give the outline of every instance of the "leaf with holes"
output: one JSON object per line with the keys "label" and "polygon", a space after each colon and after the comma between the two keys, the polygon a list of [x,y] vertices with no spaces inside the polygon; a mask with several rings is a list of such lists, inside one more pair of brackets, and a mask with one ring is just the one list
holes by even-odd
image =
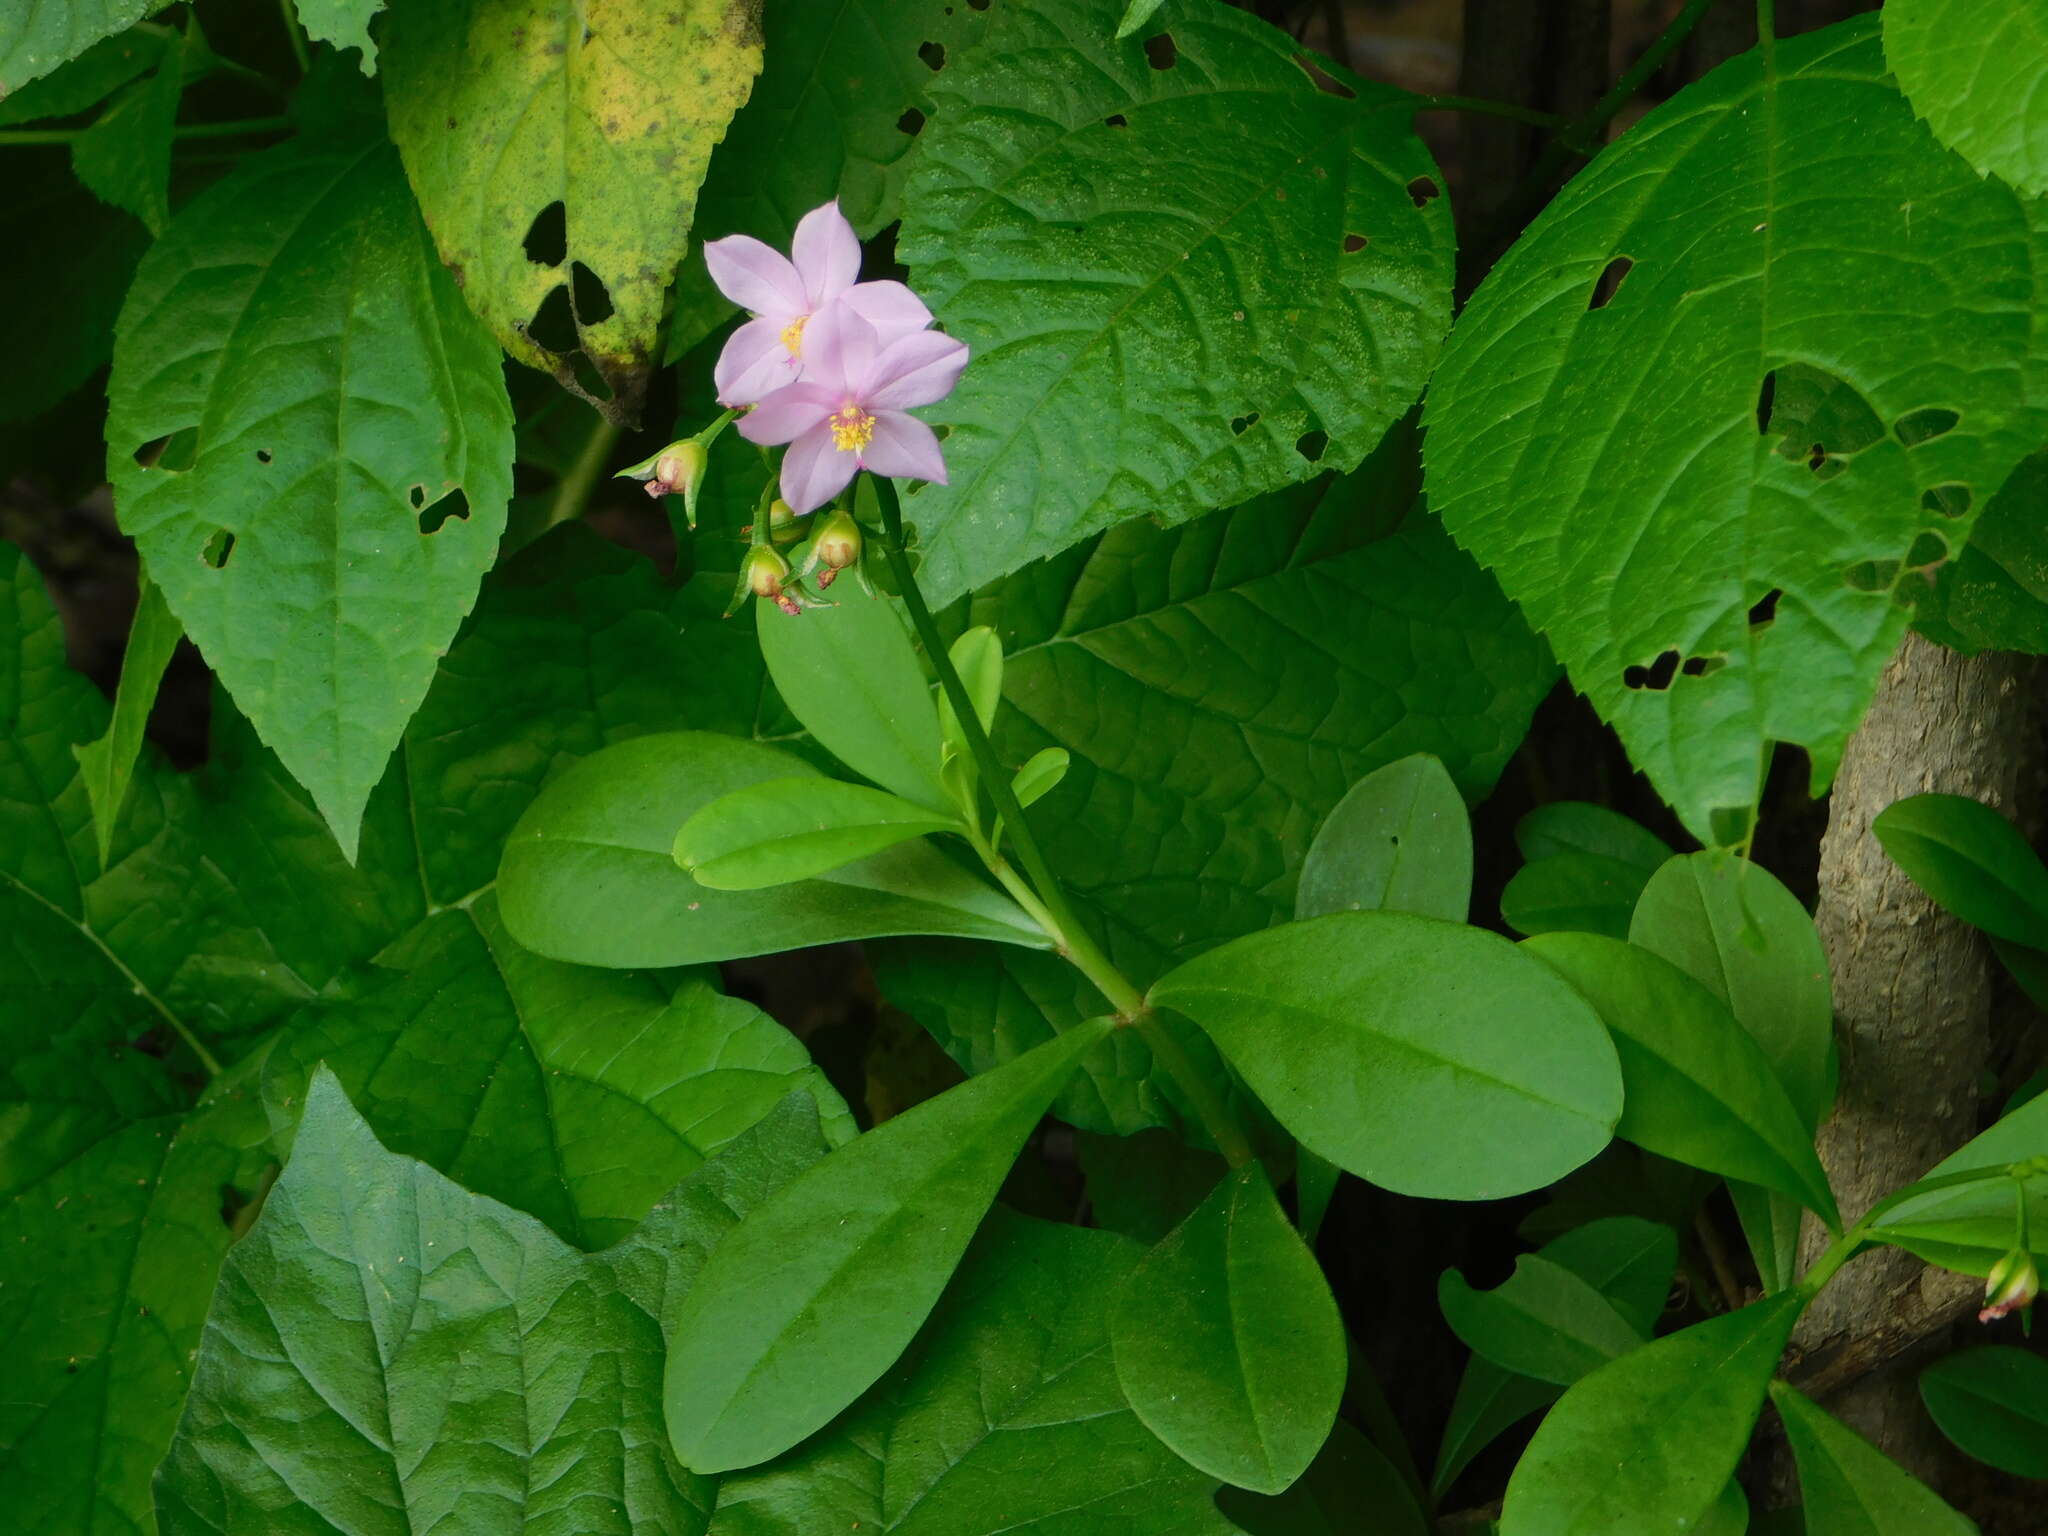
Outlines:
{"label": "leaf with holes", "polygon": [[108,462],[122,528],[133,536],[169,606],[266,742],[312,795],[345,851],[354,855],[364,806],[495,555],[510,493],[511,416],[498,355],[434,255],[389,147],[315,149],[296,142],[251,158],[191,203],[142,263],[121,318],[109,394]]}
{"label": "leaf with holes", "polygon": [[2039,510],[2048,504],[2048,449],[2025,459],[1990,501],[1973,528],[1969,543],[1936,573],[1934,590],[1922,596],[1913,616],[1917,631],[1951,648],[1971,655],[1987,650],[2007,650],[2036,655],[2048,654],[2048,540],[2044,540]]}
{"label": "leaf with holes", "polygon": [[1884,55],[1913,108],[1939,139],[1982,171],[1995,174],[2030,196],[2048,195],[2048,112],[2041,107],[2039,61],[2048,54],[2048,16],[2034,0],[1890,0],[1883,11]]}
{"label": "leaf with holes", "polygon": [[42,3],[11,6],[0,14],[0,97],[7,96],[26,83],[41,77],[160,8],[162,0],[46,0]]}
{"label": "leaf with holes", "polygon": [[[1987,183],[1932,141],[1886,75],[1874,18],[1861,18],[1733,60],[1648,115],[1570,184],[1494,269],[1463,314],[1429,392],[1428,475],[1432,503],[1456,538],[1496,573],[1691,832],[1707,843],[1731,844],[1748,830],[1769,742],[1804,745],[1823,789],[1902,632],[1925,569],[1964,544],[1972,522],[1948,492],[1967,485],[1982,503],[2048,432],[2038,334],[2047,311],[2040,210],[1996,182]],[[1943,281],[1925,281],[1925,231],[1941,230]],[[1843,293],[1895,294],[1900,302],[1843,314]]]}
{"label": "leaf with holes", "polygon": [[758,4],[745,0],[680,0],[658,8],[562,6],[551,0],[441,0],[400,5],[387,17],[380,48],[391,132],[442,256],[456,271],[468,302],[513,357],[549,372],[619,422],[634,422],[658,352],[664,293],[688,247],[693,211],[709,159],[762,65]]}
{"label": "leaf with holes", "polygon": [[1392,909],[1463,923],[1468,913],[1472,875],[1471,828],[1463,799],[1440,760],[1420,752],[1374,771],[1351,788],[1319,829],[1302,864],[1295,916],[1305,918],[1340,910]]}
{"label": "leaf with holes", "polygon": [[1327,69],[1278,30],[1232,8],[1183,6],[1163,16],[1151,36],[1116,40],[1110,0],[1011,0],[997,11],[983,46],[947,68],[932,88],[939,105],[908,187],[898,252],[945,326],[975,351],[958,391],[933,416],[951,425],[945,448],[951,484],[916,490],[904,511],[921,528],[926,592],[941,602],[1133,516],[1174,524],[1333,468],[1353,468],[1420,394],[1449,318],[1452,236],[1434,165],[1412,129],[1413,98]]}

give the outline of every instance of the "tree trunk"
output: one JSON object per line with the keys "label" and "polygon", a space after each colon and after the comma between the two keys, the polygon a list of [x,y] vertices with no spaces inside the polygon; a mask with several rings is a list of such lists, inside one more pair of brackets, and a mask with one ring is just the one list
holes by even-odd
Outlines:
{"label": "tree trunk", "polygon": [[[1900,798],[1929,791],[1966,795],[2011,812],[2031,738],[2032,662],[1998,653],[1967,659],[1910,634],[1887,669],[1871,709],[1848,747],[1830,799],[1829,825],[1821,849],[1817,922],[1832,969],[1841,1065],[1841,1092],[1817,1143],[1846,1220],[1853,1221],[1884,1195],[1923,1173],[1977,1130],[1977,1082],[1989,1052],[1993,960],[1981,936],[1940,911],[1888,859],[1870,832],[1871,819]],[[1810,1309],[1793,1341],[1811,1383],[1842,1381],[1848,1364],[1868,1367],[1833,1393],[1826,1406],[1924,1480],[1939,1485],[1947,1451],[1916,1396],[1914,1370],[1967,1306],[1979,1283],[1933,1269],[1899,1251],[1885,1249],[1847,1266]],[[1809,1262],[1828,1238],[1809,1220],[1804,1245]]]}

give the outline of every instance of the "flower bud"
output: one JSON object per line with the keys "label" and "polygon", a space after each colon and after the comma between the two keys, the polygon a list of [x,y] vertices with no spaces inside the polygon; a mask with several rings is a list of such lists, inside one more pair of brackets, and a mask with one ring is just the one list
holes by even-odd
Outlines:
{"label": "flower bud", "polygon": [[821,588],[828,587],[839,572],[853,565],[859,560],[862,549],[862,534],[859,526],[843,507],[832,512],[817,535],[813,548],[814,560],[826,568],[818,583]]}
{"label": "flower bud", "polygon": [[749,551],[742,564],[741,579],[745,588],[756,596],[772,601],[785,612],[794,615],[800,612],[800,605],[784,591],[784,583],[791,575],[790,566],[783,556],[769,546],[756,546]]}
{"label": "flower bud", "polygon": [[1979,1322],[1987,1323],[2026,1309],[2032,1304],[2040,1289],[2040,1275],[2032,1254],[2024,1248],[2015,1248],[1998,1261],[1987,1278],[1984,1308],[1979,1312]]}
{"label": "flower bud", "polygon": [[787,501],[777,497],[771,505],[769,513],[770,538],[776,543],[786,545],[794,542],[802,536],[797,514]]}
{"label": "flower bud", "polygon": [[656,499],[673,494],[683,495],[689,526],[695,527],[697,497],[708,462],[708,450],[701,436],[671,443],[648,458],[619,472],[616,477],[641,479],[648,495]]}

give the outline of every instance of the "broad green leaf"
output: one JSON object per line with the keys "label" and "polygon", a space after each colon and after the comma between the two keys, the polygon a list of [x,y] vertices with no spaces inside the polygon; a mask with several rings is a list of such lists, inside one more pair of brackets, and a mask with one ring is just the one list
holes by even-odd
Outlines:
{"label": "broad green leaf", "polygon": [[1587,802],[1561,801],[1536,807],[1522,817],[1516,825],[1515,840],[1525,859],[1532,861],[1564,853],[1596,854],[1632,865],[1650,875],[1672,857],[1672,850],[1657,836],[1632,819],[1603,806]]}
{"label": "broad green leaf", "polygon": [[1716,1503],[1748,1444],[1768,1384],[1806,1298],[1786,1292],[1657,1340],[1604,1366],[1572,1387],[1541,1424],[1509,1483],[1500,1526],[1501,1536],[1608,1536],[1621,1530],[1644,1535],[1690,1532]]}
{"label": "broad green leaf", "polygon": [[614,420],[633,421],[658,352],[663,295],[687,249],[697,194],[713,149],[762,68],[759,8],[742,0],[677,0],[657,14],[560,6],[551,0],[404,0],[385,18],[380,47],[391,134],[443,259],[461,275],[463,295],[508,352],[587,397]]}
{"label": "broad green leaf", "polygon": [[2048,16],[2034,0],[1890,0],[1883,12],[1884,57],[1913,108],[1939,139],[1982,172],[1993,173],[2026,194],[2048,196],[2048,112],[2041,107],[2038,62],[2048,55]]}
{"label": "broad green leaf", "polygon": [[1205,1201],[1150,1252],[1125,1284],[1112,1312],[1110,1329],[1118,1379],[1138,1417],[1179,1457],[1230,1484],[1268,1494],[1281,1493],[1305,1472],[1330,1434],[1343,1392],[1347,1349],[1342,1320],[1315,1258],[1286,1218],[1262,1169],[1255,1163],[1229,1172]]}
{"label": "broad green leaf", "polygon": [[1706,1170],[1781,1191],[1837,1225],[1836,1206],[1807,1128],[1760,1047],[1716,996],[1673,965],[1647,950],[1597,935],[1556,933],[1525,941],[1524,949],[1550,966],[1595,1008],[1614,1039],[1626,1088],[1626,1107],[1614,1134],[1648,1150]]}
{"label": "broad green leaf", "polygon": [[143,262],[122,313],[109,392],[108,461],[118,512],[170,607],[264,740],[312,795],[346,853],[354,854],[365,803],[494,557],[510,492],[511,416],[498,355],[428,242],[390,148],[317,148],[296,142],[250,158],[188,205]]}
{"label": "broad green leaf", "polygon": [[523,952],[505,933],[489,893],[467,908],[438,913],[378,958],[382,979],[366,979],[355,997],[302,1013],[266,1058],[263,1093],[280,1149],[287,1151],[316,1063],[332,1069],[370,1127],[395,1154],[416,1157],[467,1188],[540,1218],[569,1242],[592,1249],[626,1236],[662,1194],[796,1090],[818,1103],[827,1135],[836,1144],[853,1136],[852,1116],[796,1039],[750,1003],[719,995],[706,981],[573,968]]}
{"label": "broad green leaf", "polygon": [[[1930,1263],[1981,1277],[2014,1245],[2016,1205],[2013,1183],[2003,1172],[2010,1165],[2048,1154],[2048,1094],[2031,1098],[1930,1170],[1923,1178],[1880,1203],[1871,1236],[1907,1249]],[[2030,1247],[2037,1259],[2048,1263],[2048,1175],[2036,1175],[2025,1185]],[[1987,1175],[1978,1181],[1965,1178],[1974,1171]]]}
{"label": "broad green leaf", "polygon": [[1810,1536],[1975,1536],[1977,1528],[1885,1454],[1783,1382],[1773,1382],[1770,1389],[1797,1462],[1806,1530]]}
{"label": "broad green leaf", "polygon": [[11,6],[0,12],[0,97],[5,97],[27,82],[43,76],[160,8],[158,0],[42,0],[23,6]]}
{"label": "broad green leaf", "polygon": [[1117,1384],[1107,1335],[1109,1302],[1141,1257],[1137,1245],[1108,1233],[1030,1220],[996,1208],[909,1354],[839,1420],[773,1463],[722,1478],[712,1536],[813,1536],[820,1531],[875,1533],[879,1536],[957,1536],[970,1531],[1010,1530],[1046,1536],[1225,1536],[1235,1528],[1210,1505],[1215,1482],[1195,1472],[1158,1442],[1132,1412]]}
{"label": "broad green leaf", "polygon": [[598,1255],[572,1250],[535,1218],[459,1188],[428,1167],[381,1148],[329,1073],[315,1076],[294,1153],[248,1236],[230,1251],[209,1316],[183,1419],[155,1487],[162,1536],[269,1529],[289,1510],[292,1530],[407,1531],[423,1527],[587,1530],[594,1509],[618,1525],[701,1536],[714,1489],[670,1456],[660,1420],[664,1322],[691,1270],[748,1209],[818,1156],[815,1125],[792,1106],[682,1182],[633,1235]]}
{"label": "broad green leaf", "polygon": [[[2041,213],[2005,187],[1984,180],[1931,139],[1886,73],[1874,17],[1863,17],[1741,56],[1680,92],[1611,145],[1544,210],[1471,299],[1429,389],[1430,500],[1456,538],[1501,580],[1690,831],[1709,845],[1736,842],[1749,827],[1770,742],[1804,745],[1823,789],[1904,630],[1921,567],[1963,546],[1973,516],[1936,493],[1966,485],[1980,505],[2047,433],[2039,368]],[[1900,302],[1842,317],[1846,293],[1898,294]],[[1925,282],[1926,231],[1942,230],[1943,281]]]}
{"label": "broad green leaf", "polygon": [[1470,902],[1472,862],[1471,828],[1463,799],[1440,760],[1420,752],[1374,771],[1351,788],[1319,829],[1303,861],[1296,901],[1296,917],[1305,919],[1343,910],[1397,910],[1458,922],[1466,921]]}
{"label": "broad green leaf", "polygon": [[1929,1412],[1947,1437],[1970,1456],[2019,1477],[2048,1480],[2048,1360],[2023,1348],[1995,1346],[1962,1350],[1936,1362],[1921,1373],[1918,1386]]}
{"label": "broad green leaf", "polygon": [[753,890],[782,885],[826,873],[927,833],[961,829],[957,818],[873,789],[810,775],[766,781],[736,790],[697,810],[676,834],[675,861],[705,887],[726,891]]}
{"label": "broad green leaf", "polygon": [[1219,1154],[1190,1146],[1170,1131],[1151,1128],[1126,1137],[1081,1131],[1076,1136],[1077,1159],[1086,1182],[1091,1225],[1130,1237],[1150,1247],[1165,1237],[1199,1206],[1230,1171]]}
{"label": "broad green leaf", "polygon": [[173,34],[174,40],[161,51],[161,60],[150,78],[127,85],[112,98],[95,122],[71,143],[72,168],[81,182],[104,201],[134,214],[153,235],[160,235],[168,221],[173,133],[186,75],[185,51],[182,34]]}
{"label": "broad green leaf", "polygon": [[385,8],[385,0],[289,0],[308,36],[331,44],[338,50],[360,49],[360,67],[365,74],[375,75],[378,51],[369,31],[371,20]]}
{"label": "broad green leaf", "polygon": [[1219,1492],[1217,1504],[1245,1536],[1350,1536],[1363,1529],[1381,1536],[1427,1536],[1431,1525],[1397,1469],[1370,1440],[1340,1419],[1313,1464],[1287,1492],[1271,1497],[1228,1486]]}
{"label": "broad green leaf", "polygon": [[1130,517],[1174,524],[1361,460],[1417,399],[1448,324],[1453,240],[1436,168],[1412,128],[1413,98],[1309,58],[1287,34],[1231,7],[1180,4],[1169,15],[1171,51],[1113,38],[1114,0],[1011,0],[995,11],[983,45],[943,70],[931,87],[938,105],[907,187],[898,252],[942,322],[976,353],[956,393],[932,414],[952,427],[945,446],[951,484],[923,486],[905,504],[920,529],[925,591],[941,603]]}
{"label": "broad green leaf", "polygon": [[161,36],[152,30],[133,28],[95,43],[53,71],[0,96],[0,126],[73,116],[98,104],[123,85],[151,68],[164,52],[173,33]]}
{"label": "broad green leaf", "polygon": [[1936,572],[1934,590],[1923,594],[1914,612],[1914,628],[1945,646],[1969,654],[1995,649],[2048,655],[2048,543],[2044,543],[2039,509],[2048,504],[2048,449],[2025,459],[1983,509],[1967,545]]}
{"label": "broad green leaf", "polygon": [[1532,859],[1511,877],[1501,896],[1502,918],[1511,929],[1527,936],[1557,932],[1586,932],[1626,938],[1633,909],[1648,876],[1639,865],[1601,854],[1569,851]]}
{"label": "broad green leaf", "polygon": [[1494,1199],[1542,1186],[1584,1162],[1605,1146],[1622,1111],[1621,1074],[1598,1018],[1570,987],[1498,935],[1404,913],[1338,913],[1250,935],[1179,966],[1151,989],[1150,1000],[1196,1020],[1285,1127],[1320,1156],[1396,1192],[1440,1198]]}
{"label": "broad green leaf", "polygon": [[500,869],[500,897],[507,929],[523,945],[545,956],[578,964],[633,967],[692,964],[857,938],[906,933],[942,933],[1039,947],[1048,942],[1022,910],[927,843],[900,845],[814,879],[764,892],[718,892],[697,884],[672,858],[676,829],[705,804],[747,785],[813,772],[802,760],[752,741],[696,732],[645,736],[607,748],[555,778],[525,812],[511,834]]}
{"label": "broad green leaf", "polygon": [[941,733],[929,686],[896,600],[867,596],[856,589],[847,591],[834,607],[811,609],[793,617],[766,603],[755,603],[761,652],[776,687],[791,712],[816,741],[854,771],[904,799],[949,811],[952,802],[940,784]]}
{"label": "broad green leaf", "polygon": [[146,573],[141,577],[137,605],[123,658],[113,712],[106,733],[95,741],[73,747],[92,808],[94,831],[102,867],[109,861],[114,835],[142,747],[145,728],[160,682],[183,631]]}
{"label": "broad green leaf", "polygon": [[2037,949],[2048,949],[2048,870],[2010,819],[1987,804],[1958,795],[1922,793],[1896,802],[1873,819],[1872,831],[1893,861],[1944,910],[1999,939]]}
{"label": "broad green leaf", "polygon": [[935,1305],[1027,1135],[1045,1112],[1083,1050],[1109,1032],[1105,1018],[907,1111],[842,1148],[772,1197],[717,1248],[682,1305],[673,1335],[664,1393],[669,1439],[681,1463],[705,1474],[729,1471],[777,1456],[833,1418],[896,1361]]}
{"label": "broad green leaf", "polygon": [[1536,1255],[1522,1255],[1509,1279],[1488,1292],[1475,1291],[1454,1268],[1443,1271],[1438,1288],[1439,1304],[1452,1331],[1474,1352],[1510,1372],[1566,1386],[1644,1342],[1646,1338],[1592,1285],[1567,1268]]}

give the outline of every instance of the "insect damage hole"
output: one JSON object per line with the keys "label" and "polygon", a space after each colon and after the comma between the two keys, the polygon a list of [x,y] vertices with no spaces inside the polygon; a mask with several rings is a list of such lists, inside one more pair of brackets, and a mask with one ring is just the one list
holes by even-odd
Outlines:
{"label": "insect damage hole", "polygon": [[1347,233],[1342,239],[1342,251],[1348,255],[1355,255],[1366,249],[1370,242],[1367,236],[1356,233]]}
{"label": "insect damage hole", "polygon": [[528,260],[545,267],[558,267],[566,256],[566,211],[564,201],[558,200],[543,208],[534,218],[524,238],[523,249]]}
{"label": "insect damage hole", "polygon": [[932,72],[942,71],[946,63],[946,51],[943,45],[935,41],[922,42],[917,51],[919,57]]}
{"label": "insect damage hole", "polygon": [[1431,177],[1423,176],[1414,179],[1409,182],[1406,189],[1414,205],[1420,209],[1441,195],[1441,189]]}
{"label": "insect damage hole", "polygon": [[1905,558],[1904,564],[1907,568],[1928,571],[1949,559],[1950,549],[1947,539],[1937,531],[1927,530],[1917,535]]}
{"label": "insect damage hole", "polygon": [[1973,503],[1973,488],[1966,483],[1952,482],[1936,486],[1924,492],[1920,503],[1923,509],[1945,517],[1957,518],[1966,514]]}
{"label": "insect damage hole", "polygon": [[196,427],[187,427],[174,433],[151,440],[138,447],[133,454],[134,462],[144,469],[178,473],[188,470],[195,461],[198,435]]}
{"label": "insect damage hole", "polygon": [[1293,57],[1294,64],[1301,69],[1318,91],[1344,99],[1355,99],[1356,92],[1330,75],[1308,56],[1296,53]]}
{"label": "insect damage hole", "polygon": [[1161,32],[1144,40],[1143,49],[1152,69],[1156,71],[1164,71],[1174,68],[1177,62],[1177,46],[1170,32]]}
{"label": "insect damage hole", "polygon": [[431,505],[418,511],[417,520],[418,531],[423,535],[430,536],[438,532],[445,523],[451,519],[466,521],[471,513],[465,495],[459,488],[449,492]]}
{"label": "insect damage hole", "polygon": [[1112,114],[1104,119],[1104,126],[1111,128],[1124,128],[1128,126],[1128,119],[1122,114]]}
{"label": "insect damage hole", "polygon": [[1894,431],[1901,443],[1908,447],[1942,436],[1954,429],[1960,422],[1960,414],[1947,408],[1930,407],[1911,412],[1898,419],[1894,426]]}
{"label": "insect damage hole", "polygon": [[1767,435],[1770,429],[1776,386],[1776,372],[1765,373],[1760,387],[1755,416],[1757,429],[1760,435]]}
{"label": "insect damage hole", "polygon": [[1249,428],[1257,423],[1260,418],[1258,411],[1251,411],[1244,415],[1232,419],[1230,429],[1234,436],[1242,436]]}
{"label": "insect damage hole", "polygon": [[1672,648],[1666,650],[1647,666],[1636,665],[1626,668],[1623,675],[1624,685],[1632,690],[1664,691],[1668,689],[1677,674],[1681,657],[1679,649]]}
{"label": "insect damage hole", "polygon": [[425,505],[425,487],[420,484],[414,484],[409,490],[409,498],[412,508],[418,513]]}
{"label": "insect damage hole", "polygon": [[1775,621],[1778,605],[1783,596],[1782,590],[1773,588],[1748,609],[1747,622],[1752,629],[1762,628],[1769,625]]}
{"label": "insect damage hole", "polygon": [[614,308],[606,285],[580,260],[571,265],[571,295],[574,316],[579,327],[586,327],[601,323],[613,316]]}
{"label": "insect damage hole", "polygon": [[218,528],[209,538],[201,553],[201,559],[208,566],[216,570],[224,569],[228,563],[236,542],[235,535],[226,528]]}
{"label": "insect damage hole", "polygon": [[900,116],[896,124],[898,130],[908,136],[914,137],[920,133],[926,121],[925,113],[912,106]]}
{"label": "insect damage hole", "polygon": [[1328,444],[1328,434],[1320,429],[1312,429],[1297,440],[1295,447],[1297,453],[1310,463],[1319,462]]}
{"label": "insect damage hole", "polygon": [[1596,280],[1588,304],[1588,311],[1603,310],[1611,302],[1634,265],[1633,259],[1626,256],[1617,256],[1609,261]]}
{"label": "insect damage hole", "polygon": [[552,353],[567,353],[576,349],[579,343],[569,286],[558,283],[543,299],[526,328],[527,336],[539,346]]}

